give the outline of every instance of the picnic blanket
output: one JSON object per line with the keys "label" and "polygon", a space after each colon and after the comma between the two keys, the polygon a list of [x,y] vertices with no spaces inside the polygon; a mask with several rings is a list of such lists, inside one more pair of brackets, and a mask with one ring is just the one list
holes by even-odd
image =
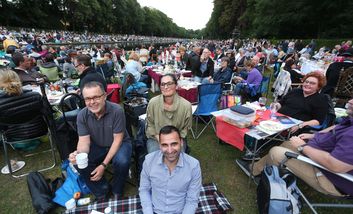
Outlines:
{"label": "picnic blanket", "polygon": [[[106,207],[110,207],[114,213],[119,214],[143,214],[139,196],[135,195],[131,196],[117,199],[118,198],[113,198],[108,201],[102,202],[96,202],[92,204],[85,206],[78,207],[74,209],[68,210],[64,213],[75,213],[80,214],[91,213],[92,209],[103,213]],[[216,185],[213,183],[203,185],[200,194],[198,208],[196,212],[198,214],[218,214],[225,213],[233,209],[228,200],[223,193],[219,192]]]}

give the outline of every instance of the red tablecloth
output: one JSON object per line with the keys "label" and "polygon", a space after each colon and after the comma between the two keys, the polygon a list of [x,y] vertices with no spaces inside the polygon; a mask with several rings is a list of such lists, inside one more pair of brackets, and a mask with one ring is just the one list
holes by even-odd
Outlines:
{"label": "red tablecloth", "polygon": [[111,102],[116,103],[120,103],[120,92],[119,94],[120,88],[121,88],[119,84],[108,84],[107,87],[107,94],[109,94],[114,88],[115,90],[112,95],[110,99]]}
{"label": "red tablecloth", "polygon": [[196,103],[198,98],[197,95],[198,97],[198,92],[197,87],[189,89],[190,90],[187,90],[183,88],[178,87],[177,89],[177,93],[182,97],[189,101],[191,103]]}
{"label": "red tablecloth", "polygon": [[153,71],[152,69],[148,69],[148,74],[155,82],[159,87],[160,81],[160,77],[161,79],[162,75]]}
{"label": "red tablecloth", "polygon": [[[154,72],[152,69],[148,69],[148,74],[155,82],[159,87],[160,81],[161,76],[162,78],[162,74]],[[182,74],[184,77],[190,77],[192,76],[192,72],[186,72]]]}
{"label": "red tablecloth", "polygon": [[217,137],[221,139],[223,141],[243,151],[244,147],[244,137],[246,133],[249,130],[246,128],[239,128],[224,121],[222,117],[216,117],[216,131]]}
{"label": "red tablecloth", "polygon": [[192,77],[192,72],[190,71],[191,72],[185,72],[181,74],[185,77]]}
{"label": "red tablecloth", "polygon": [[[240,128],[234,125],[228,123],[224,121],[222,117],[216,117],[216,136],[225,142],[243,151],[244,147],[244,138],[245,134],[250,130],[247,128]],[[264,111],[260,118],[254,121],[252,125],[258,125],[260,121],[270,119],[270,114],[271,114],[270,110],[265,110],[267,111]],[[283,115],[278,113],[277,113],[276,116]]]}

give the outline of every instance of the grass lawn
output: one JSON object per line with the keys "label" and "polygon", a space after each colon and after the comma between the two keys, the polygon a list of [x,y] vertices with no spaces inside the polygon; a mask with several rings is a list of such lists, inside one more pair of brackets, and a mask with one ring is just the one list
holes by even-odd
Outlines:
{"label": "grass lawn", "polygon": [[[257,213],[256,196],[256,188],[255,184],[251,182],[249,186],[248,178],[234,162],[236,158],[240,157],[242,152],[229,145],[223,144],[219,144],[217,138],[210,128],[197,141],[190,138],[188,140],[191,150],[191,155],[198,159],[201,164],[203,179],[203,183],[215,182],[221,192],[225,194],[235,209],[234,213],[239,213],[250,214]],[[0,175],[0,183],[2,191],[0,193],[0,213],[36,213],[32,207],[31,200],[26,182],[26,178],[14,179],[7,175]],[[48,154],[44,154],[37,157],[30,158],[26,163],[26,167],[20,171],[32,169],[35,166],[41,166],[47,163]],[[327,201],[331,202],[332,200],[323,199],[321,195],[309,188],[304,183],[298,182],[301,188],[310,199],[314,198],[317,201]],[[43,173],[45,177],[53,179],[60,176],[60,167],[58,166],[53,170]],[[137,194],[137,188],[129,184],[126,184],[126,195],[130,195]],[[331,213],[334,211],[338,212],[337,209],[319,209],[319,213]],[[346,209],[339,209],[340,213],[352,213],[352,210]],[[57,208],[54,213],[60,213],[65,209]],[[303,213],[311,213],[308,209],[304,208]],[[3,166],[5,161],[1,161],[1,166]],[[1,152],[1,159],[3,160],[3,155]],[[40,149],[46,145],[44,144]]]}
{"label": "grass lawn", "polygon": [[[255,184],[251,182],[249,186],[248,178],[235,163],[235,159],[241,157],[242,152],[232,146],[225,144],[219,144],[218,139],[211,129],[207,129],[205,133],[197,140],[192,139],[190,133],[188,141],[191,148],[191,155],[199,160],[201,164],[203,179],[203,183],[213,182],[217,184],[219,190],[225,194],[234,208],[234,213],[249,214],[257,213],[256,196],[256,188]],[[8,175],[4,175],[0,174],[0,184],[1,188],[0,195],[0,213],[35,213],[31,203],[31,199],[26,182],[26,178],[15,179]],[[299,186],[309,199],[322,202],[332,202],[334,199],[326,199],[320,194],[308,187],[302,182],[299,181]],[[32,157],[27,161],[25,167],[22,171],[33,169],[33,166],[39,167],[47,163],[48,153],[36,157]],[[317,209],[319,213],[352,213],[352,209],[321,209]],[[61,175],[59,164],[55,169],[48,172],[43,173],[45,177],[53,179]],[[130,195],[137,194],[137,188],[129,184],[126,184],[125,191],[125,195]],[[1,166],[5,165],[2,151],[0,155],[1,161]],[[58,208],[53,212],[58,213],[63,212],[63,208]],[[309,209],[305,207],[302,213],[310,213]],[[44,142],[38,149],[44,149],[46,145]]]}

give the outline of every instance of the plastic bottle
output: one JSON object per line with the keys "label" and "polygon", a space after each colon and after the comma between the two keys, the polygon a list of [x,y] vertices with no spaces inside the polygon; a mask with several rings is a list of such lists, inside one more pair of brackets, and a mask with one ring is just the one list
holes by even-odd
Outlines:
{"label": "plastic bottle", "polygon": [[104,214],[113,214],[113,212],[111,208],[112,207],[106,207],[104,210]]}
{"label": "plastic bottle", "polygon": [[92,200],[88,197],[86,198],[82,198],[77,201],[77,205],[80,206],[88,205],[91,201]]}

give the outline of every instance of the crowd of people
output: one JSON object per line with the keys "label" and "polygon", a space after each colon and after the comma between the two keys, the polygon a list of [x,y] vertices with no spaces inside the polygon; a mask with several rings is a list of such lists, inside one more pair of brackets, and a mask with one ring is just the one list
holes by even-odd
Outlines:
{"label": "crowd of people", "polygon": [[182,40],[179,38],[164,37],[146,36],[138,35],[134,35],[106,34],[101,34],[88,32],[86,33],[73,32],[71,31],[55,30],[47,31],[49,30],[28,29],[24,28],[18,29],[8,29],[4,26],[0,26],[0,42],[6,38],[11,38],[16,40],[19,45],[24,45],[36,43],[46,44],[51,43],[51,44],[74,43],[105,43],[124,42],[122,41],[128,42],[161,41],[159,42],[174,40]]}
{"label": "crowd of people", "polygon": [[[107,85],[110,81],[95,68],[104,64],[118,75],[125,72],[132,74],[135,82],[149,82],[143,66],[174,64],[176,70],[184,69],[191,71],[193,80],[201,84],[218,83],[232,83],[235,87],[231,94],[254,96],[258,91],[267,68],[273,68],[274,75],[284,69],[288,71],[293,82],[302,84],[302,88],[293,89],[281,97],[277,104],[280,113],[304,121],[300,125],[292,128],[291,132],[299,137],[293,137],[279,147],[272,148],[269,153],[254,165],[254,174],[258,175],[266,164],[278,164],[288,149],[306,155],[334,172],[353,172],[353,148],[348,142],[352,137],[353,99],[348,102],[347,112],[349,116],[338,125],[315,135],[305,135],[305,128],[322,124],[329,110],[329,102],[323,92],[331,96],[341,68],[351,67],[353,55],[351,40],[335,46],[332,50],[325,47],[316,52],[315,40],[306,46],[301,40],[291,41],[287,40],[275,45],[266,40],[226,40],[222,41],[200,40],[185,42],[180,41],[164,47],[144,46],[128,51],[115,46],[104,45],[85,48],[72,46],[61,46],[56,48],[45,43],[96,42],[142,40],[149,40],[149,37],[136,36],[80,34],[68,32],[39,32],[34,30],[15,32],[1,28],[1,37],[4,49],[7,53],[8,67],[0,71],[0,97],[19,96],[25,92],[20,87],[29,84],[42,84],[48,82],[55,82],[63,78],[80,78],[76,92],[83,98],[86,107],[77,114],[78,147],[69,155],[69,159],[74,165],[78,153],[88,153],[88,168],[78,169],[92,193],[98,198],[105,198],[111,190],[114,195],[122,197],[124,184],[128,176],[132,151],[130,137],[126,130],[126,121],[122,107],[107,100]],[[200,163],[188,154],[187,135],[192,123],[192,108],[190,102],[178,95],[177,91],[178,77],[172,73],[161,76],[160,85],[161,94],[152,98],[147,107],[145,130],[147,153],[141,173],[139,192],[144,213],[194,213],[198,204],[198,198],[202,183]],[[353,184],[343,182],[326,171],[320,175],[326,182],[313,182],[313,178],[307,179],[305,174],[299,172],[304,166],[291,160],[287,165],[294,173],[320,192],[329,193],[335,195],[352,194]],[[329,67],[325,76],[316,70],[305,74],[299,72],[300,58],[335,61]],[[114,171],[114,178],[110,188],[108,181],[104,178],[104,173],[110,162]],[[238,161],[244,170],[250,171],[249,162]],[[307,170],[317,172],[317,168]]]}

